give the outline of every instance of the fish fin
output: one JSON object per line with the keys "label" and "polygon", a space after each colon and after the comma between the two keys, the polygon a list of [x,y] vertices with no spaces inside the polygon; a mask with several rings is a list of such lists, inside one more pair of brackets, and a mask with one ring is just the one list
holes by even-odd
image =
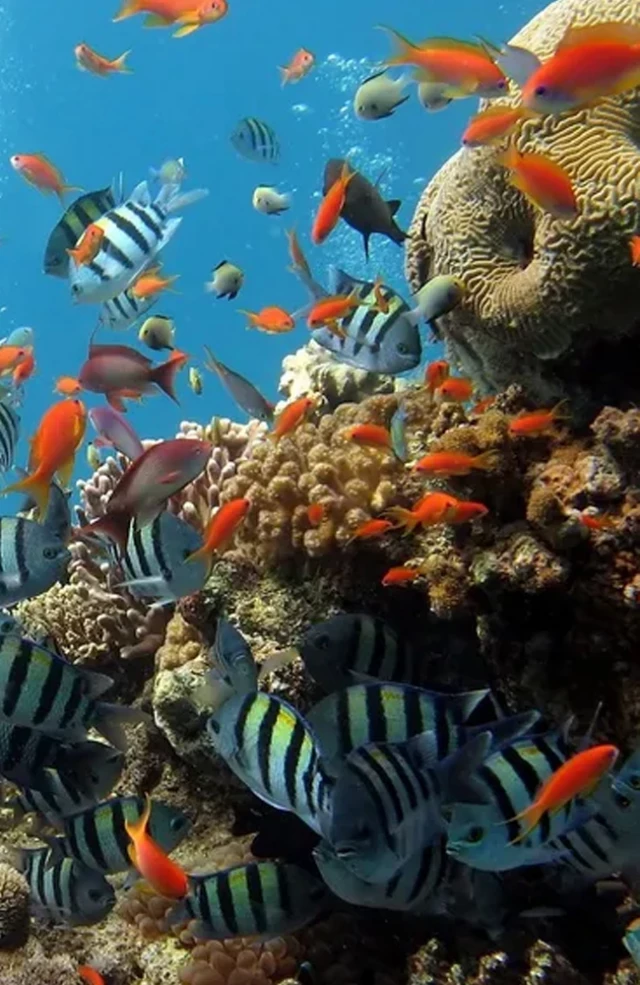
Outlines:
{"label": "fish fin", "polygon": [[49,869],[62,862],[67,855],[65,848],[65,842],[63,838],[42,834],[41,839],[49,849],[49,853],[45,861],[45,869]]}
{"label": "fish fin", "polygon": [[606,41],[634,45],[640,43],[640,25],[626,22],[605,22],[597,24],[580,26],[576,25],[569,25],[556,49],[556,53],[585,43],[600,42]]}
{"label": "fish fin", "polygon": [[157,14],[150,14],[144,19],[143,25],[145,28],[166,27],[170,26],[173,22]]}
{"label": "fish fin", "polygon": [[[182,900],[174,905],[165,915],[165,919],[170,926],[174,926],[181,923],[189,921],[190,915],[187,909],[186,901]],[[190,887],[193,880],[189,879]]]}
{"label": "fish fin", "polygon": [[106,397],[108,404],[114,409],[122,413],[127,413],[127,408],[123,400],[118,393],[110,392],[112,393],[107,394]]}
{"label": "fish fin", "polygon": [[[183,209],[209,196],[209,190],[202,188],[183,193],[178,193],[177,189],[180,186],[174,186],[173,192],[164,203],[164,207],[167,213],[172,213]],[[164,186],[168,188],[171,186]]]}
{"label": "fish fin", "polygon": [[388,200],[386,203],[389,209],[391,216],[395,216],[401,206],[401,200]]}
{"label": "fish fin", "polygon": [[362,283],[340,268],[333,266],[330,270],[330,286],[333,294],[349,294]]}
{"label": "fish fin", "polygon": [[144,509],[143,509],[135,515],[135,525],[139,530],[151,524],[164,510],[164,505],[155,505]]}
{"label": "fish fin", "polygon": [[102,735],[117,749],[124,752],[127,748],[127,739],[122,727],[123,724],[136,725],[142,723],[148,725],[152,722],[149,715],[137,708],[102,702],[98,702],[95,707],[95,713],[92,723],[93,727]]}
{"label": "fish fin", "polygon": [[39,521],[43,522],[48,506],[50,494],[50,481],[48,477],[41,475],[37,472],[24,478],[2,490],[2,494],[7,494],[13,492],[25,492],[34,499],[38,507],[39,513]]}
{"label": "fish fin", "polygon": [[71,458],[61,465],[56,474],[62,487],[66,488],[68,487],[72,477],[75,463],[75,453]]}
{"label": "fish fin", "polygon": [[364,250],[365,254],[366,262],[369,262],[370,257],[369,254],[369,249],[370,235],[372,234],[368,233],[362,233]]}
{"label": "fish fin", "polygon": [[214,552],[204,543],[200,548],[188,555],[185,559],[185,563],[191,563],[197,561],[211,561]]}
{"label": "fish fin", "polygon": [[[148,597],[157,598],[164,596],[164,591],[166,588],[166,584],[164,580],[161,576],[151,576],[143,578],[133,579],[120,582],[113,587],[116,588],[122,588],[129,591],[132,589],[140,589],[140,594],[143,596],[147,595]],[[173,598],[167,601],[175,601]],[[150,590],[146,593],[144,589]]]}
{"label": "fish fin", "polygon": [[90,540],[95,537],[101,539],[106,538],[118,545],[123,553],[126,549],[131,521],[130,514],[122,512],[114,513],[105,514],[75,532],[82,539]]}
{"label": "fish fin", "polygon": [[131,50],[127,50],[120,56],[115,59],[113,63],[113,67],[115,71],[125,74],[132,74],[132,69],[125,63],[127,57],[131,54]]}
{"label": "fish fin", "polygon": [[461,726],[459,732],[461,739],[461,743],[470,741],[477,735],[488,731],[491,735],[491,745],[490,752],[493,753],[500,749],[529,734],[541,720],[540,712],[533,710],[504,718],[496,722],[491,722],[478,726]]}
{"label": "fish fin", "polygon": [[229,301],[233,300],[237,297],[238,293],[237,289],[236,291],[233,291],[227,295]]}
{"label": "fish fin", "polygon": [[198,30],[201,26],[199,22],[194,22],[192,21],[182,25],[178,30],[173,33],[172,38],[179,38],[187,36],[192,33]]}
{"label": "fish fin", "polygon": [[478,734],[458,750],[437,765],[438,776],[442,787],[442,804],[463,803],[482,803],[487,795],[481,793],[480,789],[474,787],[473,778],[476,771],[488,755],[492,747],[492,733],[488,730]]}
{"label": "fish fin", "polygon": [[174,402],[179,403],[175,393],[174,383],[176,373],[185,365],[188,360],[188,356],[179,350],[174,350],[170,358],[164,363],[154,368],[149,374],[149,381],[154,383],[170,397]]}
{"label": "fish fin", "polygon": [[289,79],[289,71],[287,67],[283,66],[277,66],[277,69],[280,74],[281,86],[284,87],[287,83]]}
{"label": "fish fin", "polygon": [[119,11],[113,19],[113,22],[117,22],[128,18],[137,14],[140,10],[140,0],[125,0],[125,1]]}
{"label": "fish fin", "polygon": [[[76,668],[85,682],[85,693],[88,698],[95,700],[113,687],[113,679],[106,675],[90,670]],[[45,644],[41,644],[41,647],[51,653],[55,652],[48,648]],[[54,654],[58,659],[62,659],[58,654]]]}

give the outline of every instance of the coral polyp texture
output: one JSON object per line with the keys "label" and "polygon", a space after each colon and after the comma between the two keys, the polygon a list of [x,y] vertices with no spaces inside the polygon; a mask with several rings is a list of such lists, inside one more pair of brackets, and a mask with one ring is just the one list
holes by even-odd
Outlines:
{"label": "coral polyp texture", "polygon": [[[406,273],[415,291],[432,275],[451,274],[462,277],[469,290],[462,304],[439,322],[449,355],[487,391],[500,391],[516,379],[536,400],[547,401],[560,393],[599,394],[611,402],[624,396],[624,363],[619,346],[637,353],[638,333],[637,295],[640,273],[631,263],[629,243],[639,224],[637,149],[640,102],[638,88],[604,100],[592,106],[557,116],[537,116],[523,120],[513,141],[519,152],[543,152],[568,171],[578,199],[579,213],[573,220],[561,220],[536,208],[508,182],[508,172],[497,160],[508,144],[458,151],[429,182],[417,206],[407,243]],[[555,50],[567,28],[609,21],[637,22],[637,6],[629,0],[559,0],[545,9],[515,36],[512,43],[529,48],[545,61]],[[509,98],[490,104],[519,105],[521,92],[513,85]]]}

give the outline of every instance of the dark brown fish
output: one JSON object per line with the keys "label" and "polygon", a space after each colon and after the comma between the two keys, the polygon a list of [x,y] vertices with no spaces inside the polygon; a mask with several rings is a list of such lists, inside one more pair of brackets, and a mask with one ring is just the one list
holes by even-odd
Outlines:
{"label": "dark brown fish", "polygon": [[[341,218],[350,226],[363,236],[366,259],[369,260],[369,237],[375,233],[385,236],[400,246],[407,237],[407,233],[400,229],[393,218],[401,205],[399,200],[385,201],[378,189],[377,184],[373,184],[361,173],[356,171],[346,190],[345,202],[341,212]],[[340,176],[345,163],[343,159],[330,159],[325,167],[323,195]]]}

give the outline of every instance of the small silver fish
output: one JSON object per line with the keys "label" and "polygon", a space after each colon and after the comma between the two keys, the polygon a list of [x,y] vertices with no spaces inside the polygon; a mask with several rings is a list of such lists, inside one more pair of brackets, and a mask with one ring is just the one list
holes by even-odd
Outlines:
{"label": "small silver fish", "polygon": [[203,379],[200,370],[196,367],[191,366],[189,370],[189,374],[188,379],[191,390],[197,395],[201,395],[203,391]]}
{"label": "small silver fish", "polygon": [[205,283],[205,290],[209,293],[214,293],[218,299],[226,297],[231,301],[237,296],[244,282],[244,273],[239,267],[226,260],[222,260],[213,270],[211,280]]}
{"label": "small silver fish", "polygon": [[447,94],[448,90],[447,86],[441,83],[435,82],[427,82],[423,81],[418,84],[417,89],[418,100],[424,108],[431,112],[439,111],[445,108],[451,103],[453,96]]}
{"label": "small silver fish", "polygon": [[162,315],[155,315],[146,319],[140,329],[138,335],[139,341],[143,343],[153,350],[158,351],[166,349],[171,350],[175,348],[173,344],[175,332],[175,325],[172,319]]}
{"label": "small silver fish", "polygon": [[54,922],[75,925],[89,925],[97,923],[104,919],[115,905],[115,892],[106,879],[97,872],[66,858],[52,865],[49,848],[18,849],[13,856],[17,868],[24,874],[29,886],[32,905],[36,914]]}
{"label": "small silver fish", "polygon": [[418,290],[414,296],[417,303],[417,309],[424,320],[431,324],[440,317],[450,312],[460,304],[467,292],[466,284],[459,278],[451,275],[437,275],[431,279]]}
{"label": "small silver fish", "polygon": [[274,406],[247,380],[239,374],[230,369],[214,357],[210,349],[204,346],[208,358],[205,364],[206,368],[217,374],[220,380],[237,404],[249,415],[271,424],[274,417]]}
{"label": "small silver fish", "polygon": [[275,188],[268,186],[258,186],[254,191],[252,201],[254,209],[266,215],[279,215],[290,208],[290,195],[279,193]]}
{"label": "small silver fish", "polygon": [[89,442],[87,446],[87,450],[86,454],[87,462],[90,468],[95,471],[101,466],[101,455],[93,442]]}
{"label": "small silver fish", "polygon": [[396,108],[409,99],[408,95],[402,94],[410,78],[406,74],[394,81],[384,70],[369,77],[359,86],[354,99],[354,112],[362,120],[373,121],[392,116]]}
{"label": "small silver fish", "polygon": [[206,559],[189,561],[188,556],[202,548],[202,537],[195,529],[175,514],[164,511],[150,524],[142,528],[138,525],[131,525],[126,550],[118,557],[126,578],[118,587],[123,587],[136,597],[157,599],[163,602],[175,601],[202,589],[209,574],[209,564]]}
{"label": "small silver fish", "polygon": [[153,180],[159,181],[162,185],[169,184],[173,184],[180,185],[186,177],[187,173],[184,158],[182,157],[176,159],[167,159],[158,169],[150,168],[150,174]]}
{"label": "small silver fish", "polygon": [[220,618],[217,624],[213,652],[214,660],[220,672],[225,683],[229,685],[236,694],[246,694],[257,690],[258,682],[258,675],[257,666],[249,645],[240,632],[226,619]]}

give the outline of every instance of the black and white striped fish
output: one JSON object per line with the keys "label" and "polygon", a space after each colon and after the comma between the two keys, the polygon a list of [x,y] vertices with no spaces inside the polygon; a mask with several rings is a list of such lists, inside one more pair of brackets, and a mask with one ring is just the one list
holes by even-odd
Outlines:
{"label": "black and white striped fish", "polygon": [[247,117],[239,121],[230,138],[233,147],[239,154],[247,159],[260,163],[266,162],[277,163],[280,155],[280,145],[273,128],[264,122],[254,117]]}
{"label": "black and white striped fish", "polygon": [[122,177],[121,175],[118,190],[111,187],[84,194],[71,203],[53,230],[47,242],[44,259],[44,273],[50,275],[67,279],[69,272],[70,258],[67,250],[74,248],[86,229],[90,225],[122,201]]}
{"label": "black and white striped fish", "polygon": [[29,888],[32,909],[37,916],[58,923],[67,923],[73,925],[92,925],[104,919],[113,908],[115,901],[114,889],[99,873],[66,858],[52,865],[48,848],[35,849],[20,849],[13,853],[14,864],[25,875]]}
{"label": "black and white striped fish", "polygon": [[244,695],[234,695],[218,708],[207,722],[207,733],[215,749],[233,771],[259,797],[277,808],[295,813],[313,830],[320,833],[321,816],[328,810],[331,784],[322,767],[314,735],[299,712],[282,699],[274,695],[258,691]]}
{"label": "black and white striped fish", "polygon": [[272,937],[293,932],[313,920],[327,906],[328,896],[326,888],[318,878],[296,864],[273,861],[250,863],[207,875],[190,877],[190,893],[168,914],[169,923],[174,924],[195,920],[191,928],[198,938],[217,940],[241,936]]}
{"label": "black and white striped fish", "polygon": [[71,262],[69,273],[72,297],[76,303],[105,303],[123,293],[133,282],[139,274],[169,241],[182,221],[180,217],[168,218],[172,213],[204,197],[208,192],[202,189],[180,194],[178,185],[163,185],[155,200],[151,200],[148,184],[145,180],[135,188],[129,199],[97,220],[96,224],[104,233],[99,252],[92,262],[78,266]]}
{"label": "black and white striped fish", "polygon": [[[51,861],[55,863],[62,858],[69,858],[103,874],[115,874],[129,869],[131,865],[128,851],[131,840],[125,829],[125,821],[133,823],[141,817],[145,809],[145,801],[142,797],[127,796],[110,799],[65,818],[62,837],[50,840]],[[190,822],[179,810],[169,805],[153,800],[148,829],[150,836],[169,854],[187,835],[190,829]]]}
{"label": "black and white striped fish", "polygon": [[152,296],[148,298],[137,298],[130,290],[126,290],[120,294],[104,303],[101,308],[100,319],[101,324],[113,330],[124,330],[131,326],[149,310],[157,302],[157,296]]}
{"label": "black and white striped fish", "polygon": [[7,471],[13,467],[15,449],[19,438],[20,424],[20,418],[13,406],[10,398],[0,398],[0,473]]}
{"label": "black and white striped fish", "polygon": [[21,517],[0,517],[0,605],[8,606],[39,595],[46,591],[62,578],[71,559],[71,555],[57,531],[44,524]]}
{"label": "black and white striped fish", "polygon": [[164,511],[150,524],[141,529],[135,524],[131,525],[126,550],[117,556],[126,578],[119,587],[124,587],[136,597],[152,597],[164,602],[174,601],[203,589],[209,573],[209,564],[207,559],[187,561],[188,556],[202,547],[202,538],[196,530],[175,514]]}

